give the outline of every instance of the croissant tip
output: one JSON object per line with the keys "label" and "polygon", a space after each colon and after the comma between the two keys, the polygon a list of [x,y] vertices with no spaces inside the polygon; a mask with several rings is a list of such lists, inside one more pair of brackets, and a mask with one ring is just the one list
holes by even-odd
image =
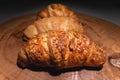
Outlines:
{"label": "croissant tip", "polygon": [[27,66],[28,64],[28,60],[26,55],[25,54],[24,50],[21,50],[18,55],[17,61],[17,65],[22,68],[28,67]]}
{"label": "croissant tip", "polygon": [[26,68],[27,65],[18,59],[17,62],[17,66],[23,69]]}

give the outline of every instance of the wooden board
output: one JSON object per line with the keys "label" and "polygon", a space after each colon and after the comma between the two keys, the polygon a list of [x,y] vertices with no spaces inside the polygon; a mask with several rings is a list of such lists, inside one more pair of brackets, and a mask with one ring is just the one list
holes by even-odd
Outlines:
{"label": "wooden board", "polygon": [[[21,38],[22,36],[22,31],[30,24],[35,20],[35,14],[31,14],[33,15],[28,15],[17,18],[9,21],[2,24],[0,24],[0,80],[120,80],[120,69],[113,66],[108,62],[108,57],[106,63],[104,64],[103,68],[99,69],[85,68],[84,67],[70,70],[65,70],[61,71],[61,74],[57,74],[57,72],[52,71],[50,72],[46,70],[28,69],[22,69],[18,67],[16,63],[17,59],[17,55],[21,48],[24,42],[23,42]],[[102,46],[106,51],[107,56],[109,57],[112,54],[119,54],[120,52],[120,27],[116,25],[111,23],[97,18],[82,14],[80,14],[80,21],[83,25],[85,30],[85,34],[89,36],[91,38],[98,44]]]}

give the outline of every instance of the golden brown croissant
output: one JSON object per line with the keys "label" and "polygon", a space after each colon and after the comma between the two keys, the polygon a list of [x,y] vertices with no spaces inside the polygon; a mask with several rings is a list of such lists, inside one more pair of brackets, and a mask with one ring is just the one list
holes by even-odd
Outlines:
{"label": "golden brown croissant", "polygon": [[78,18],[77,14],[69,8],[67,6],[60,4],[51,4],[49,5],[40,11],[38,13],[37,19],[38,17],[38,19],[48,17],[59,16],[63,16],[70,17],[77,20]]}
{"label": "golden brown croissant", "polygon": [[94,67],[101,66],[105,63],[106,59],[106,56],[103,50],[86,36],[77,32],[73,31],[65,32],[67,31],[50,31],[43,33],[39,34],[35,37],[30,40],[26,43],[21,51],[18,56],[18,64],[22,66],[23,67],[25,67],[29,65],[36,65],[42,67],[51,67],[57,69],[70,68],[82,66],[87,66]]}
{"label": "golden brown croissant", "polygon": [[67,31],[71,30],[76,31],[80,33],[84,32],[83,31],[82,25],[77,21],[69,17],[48,17],[50,18],[45,18],[36,20],[33,24],[27,27],[24,32],[25,36],[29,38],[32,38],[36,35],[42,32],[47,32],[48,30]]}

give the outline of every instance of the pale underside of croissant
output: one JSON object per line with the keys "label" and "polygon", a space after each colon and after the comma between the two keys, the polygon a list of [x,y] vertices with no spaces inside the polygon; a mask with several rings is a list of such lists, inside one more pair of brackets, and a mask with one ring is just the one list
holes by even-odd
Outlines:
{"label": "pale underside of croissant", "polygon": [[42,32],[47,32],[49,30],[66,31],[70,31],[71,30],[76,31],[80,33],[83,33],[83,29],[81,24],[77,21],[69,17],[48,17],[50,18],[45,18],[37,20],[31,25],[26,28],[24,32],[25,36],[31,39],[32,38],[36,36],[38,34]]}
{"label": "pale underside of croissant", "polygon": [[25,67],[29,65],[34,65],[42,67],[49,67],[57,69],[70,68],[82,66],[86,66],[95,67],[101,66],[105,63],[106,59],[106,56],[102,48],[101,48],[92,41],[86,36],[77,32],[73,31],[65,32],[67,31],[58,31],[52,30],[54,31],[50,31],[39,34],[38,35],[27,42],[25,44],[23,48],[19,54],[18,57],[18,64],[22,66],[23,67]]}

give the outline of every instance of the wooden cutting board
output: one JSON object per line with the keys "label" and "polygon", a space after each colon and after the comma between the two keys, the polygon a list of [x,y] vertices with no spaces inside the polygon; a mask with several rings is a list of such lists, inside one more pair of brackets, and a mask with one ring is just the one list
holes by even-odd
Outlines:
{"label": "wooden cutting board", "polygon": [[82,14],[78,14],[80,15],[80,21],[84,27],[85,31],[85,34],[89,36],[91,38],[98,44],[102,46],[106,51],[107,56],[107,60],[106,62],[101,69],[91,68],[80,67],[76,69],[72,69],[60,71],[61,72],[47,70],[43,69],[35,69],[37,68],[31,69],[27,69],[29,68],[22,69],[18,67],[16,63],[17,59],[17,55],[21,48],[24,42],[23,43],[22,37],[23,33],[22,33],[25,28],[35,20],[35,15],[37,14],[30,14],[32,15],[28,15],[13,19],[2,24],[0,24],[0,80],[120,80],[120,68],[117,68],[111,65],[108,60],[108,57],[112,55],[120,54],[120,26],[118,26],[109,22],[97,18]]}

